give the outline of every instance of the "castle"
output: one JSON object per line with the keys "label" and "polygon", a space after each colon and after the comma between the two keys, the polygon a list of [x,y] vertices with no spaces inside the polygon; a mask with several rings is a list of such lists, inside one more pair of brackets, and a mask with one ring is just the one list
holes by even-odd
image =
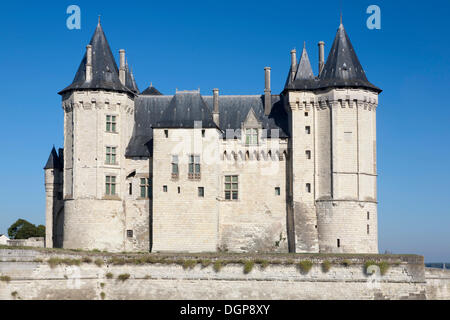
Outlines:
{"label": "castle", "polygon": [[380,89],[368,81],[347,34],[341,22],[326,62],[324,56],[324,42],[319,42],[319,74],[314,76],[305,47],[297,61],[296,50],[291,50],[291,62],[284,90],[279,94],[271,94],[270,68],[266,66],[264,94],[220,96],[218,88],[206,97],[198,91],[177,91],[172,95],[163,95],[153,86],[139,92],[124,52],[120,49],[120,62],[118,67],[99,22],[72,83],[60,92],[64,114],[64,149],[52,150],[45,168],[46,208],[46,246],[114,251],[261,252],[291,252],[378,253],[377,225],[376,164],[376,111]]}

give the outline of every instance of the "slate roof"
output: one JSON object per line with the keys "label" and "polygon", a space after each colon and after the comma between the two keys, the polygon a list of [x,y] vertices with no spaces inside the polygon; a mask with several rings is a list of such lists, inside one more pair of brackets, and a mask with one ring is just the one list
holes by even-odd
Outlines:
{"label": "slate roof", "polygon": [[156,88],[151,85],[148,88],[141,92],[141,95],[162,95],[162,93],[156,89]]}
{"label": "slate roof", "polygon": [[[146,157],[150,156],[149,148],[152,149],[153,137],[153,128],[193,128],[194,122],[201,120],[203,128],[216,128],[215,124],[212,120],[213,96],[202,96],[198,93],[188,93],[182,92],[173,96],[155,95],[138,95],[135,100],[135,123],[132,137],[125,152],[127,157]],[[247,96],[219,96],[219,126],[225,136],[226,129],[235,129],[235,138],[240,138],[241,125],[245,120],[251,108],[254,112],[263,129],[269,129],[266,136],[270,137],[271,133],[270,129],[280,129],[279,137],[288,137],[288,116],[285,110],[280,96],[272,96],[272,112],[266,117],[264,113],[264,95],[251,95]]]}
{"label": "slate roof", "polygon": [[44,168],[44,170],[49,169],[62,169],[62,164],[60,160],[56,151],[55,147],[53,147],[51,151],[47,162]]}
{"label": "slate roof", "polygon": [[288,82],[284,89],[308,90],[312,90],[336,87],[337,88],[361,88],[373,90],[380,93],[382,90],[369,82],[361,65],[353,47],[342,23],[341,23],[338,29],[332,46],[323,70],[319,78],[300,81]]}
{"label": "slate roof", "polygon": [[90,43],[92,47],[92,79],[90,82],[86,82],[86,52],[77,71],[72,84],[60,91],[59,95],[71,90],[92,89],[97,90],[101,89],[106,90],[113,90],[119,92],[131,93],[136,89],[138,91],[130,71],[127,77],[126,86],[122,85],[119,78],[119,73],[117,65],[107,40],[99,21]]}

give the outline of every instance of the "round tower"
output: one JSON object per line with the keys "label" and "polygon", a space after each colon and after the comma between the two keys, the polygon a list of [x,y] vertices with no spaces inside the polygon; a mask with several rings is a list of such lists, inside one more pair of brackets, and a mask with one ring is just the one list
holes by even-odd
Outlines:
{"label": "round tower", "polygon": [[124,211],[122,199],[126,191],[124,180],[126,175],[124,168],[125,158],[125,149],[132,133],[134,105],[134,96],[138,92],[134,79],[125,62],[125,52],[120,50],[120,70],[117,66],[101,26],[99,22],[74,79],[71,85],[59,92],[62,97],[62,106],[64,110],[64,182],[63,190],[64,202],[63,248],[96,249],[114,251],[124,251],[124,241],[126,236]]}

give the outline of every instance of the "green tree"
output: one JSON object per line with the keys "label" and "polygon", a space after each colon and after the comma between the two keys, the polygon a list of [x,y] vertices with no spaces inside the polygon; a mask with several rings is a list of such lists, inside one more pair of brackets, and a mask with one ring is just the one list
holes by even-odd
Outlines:
{"label": "green tree", "polygon": [[8,234],[11,239],[27,239],[31,237],[45,237],[45,226],[41,225],[37,226],[23,219],[19,219],[8,228]]}

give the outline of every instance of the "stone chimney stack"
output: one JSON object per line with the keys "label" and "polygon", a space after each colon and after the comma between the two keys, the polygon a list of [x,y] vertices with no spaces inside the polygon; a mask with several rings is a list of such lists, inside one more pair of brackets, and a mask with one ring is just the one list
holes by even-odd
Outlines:
{"label": "stone chimney stack", "polygon": [[272,103],[271,95],[270,78],[270,74],[271,68],[269,67],[265,67],[265,88],[264,92],[265,96],[265,105],[264,109],[265,111],[265,115],[269,115],[271,111]]}
{"label": "stone chimney stack", "polygon": [[124,49],[120,49],[119,51],[120,57],[119,78],[120,80],[123,85],[125,85],[125,69],[126,71],[125,62],[125,51]]}
{"label": "stone chimney stack", "polygon": [[318,44],[319,50],[319,77],[324,67],[325,62],[324,59],[324,49],[325,43],[322,41],[321,40]]}
{"label": "stone chimney stack", "polygon": [[297,67],[296,50],[294,49],[292,50],[291,51],[291,81],[294,81],[295,76]]}
{"label": "stone chimney stack", "polygon": [[218,127],[219,127],[219,89],[215,88],[213,90],[213,120]]}
{"label": "stone chimney stack", "polygon": [[92,47],[91,45],[87,45],[86,48],[86,82],[90,82],[92,79]]}

